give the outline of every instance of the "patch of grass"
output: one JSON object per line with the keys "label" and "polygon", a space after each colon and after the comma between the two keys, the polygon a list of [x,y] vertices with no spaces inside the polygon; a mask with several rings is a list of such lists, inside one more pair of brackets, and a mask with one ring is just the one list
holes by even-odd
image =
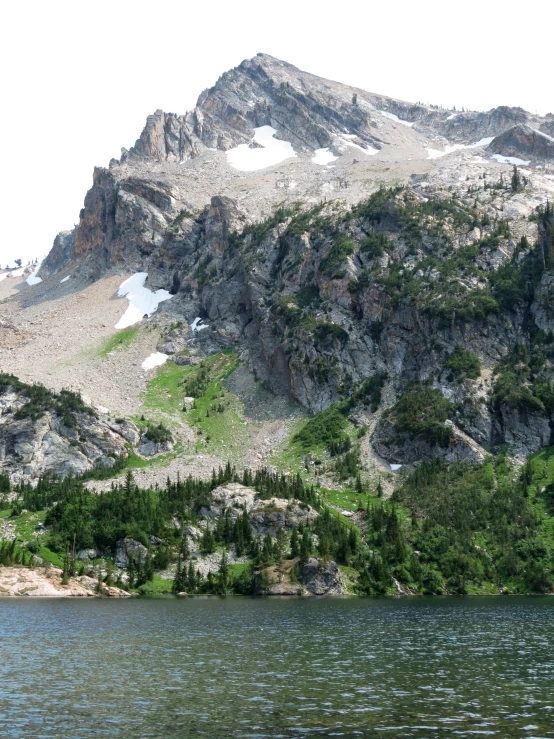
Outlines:
{"label": "patch of grass", "polygon": [[28,541],[34,538],[34,535],[37,531],[39,523],[43,522],[45,518],[45,511],[31,512],[30,511],[13,518],[10,522],[14,525],[17,536],[23,540]]}
{"label": "patch of grass", "polygon": [[173,579],[163,579],[160,575],[155,574],[152,580],[142,585],[138,588],[138,592],[142,595],[151,596],[168,594],[172,594]]}
{"label": "patch of grass", "polygon": [[41,547],[38,552],[38,556],[47,562],[58,568],[63,569],[63,561],[61,557],[57,554],[53,552],[47,547]]}
{"label": "patch of grass", "polygon": [[100,357],[105,358],[112,352],[120,349],[123,350],[127,350],[138,336],[139,328],[137,325],[120,330],[105,340],[98,351]]}
{"label": "patch of grass", "polygon": [[190,385],[199,388],[202,392],[195,400],[195,407],[186,414],[187,420],[200,431],[196,448],[220,454],[230,460],[235,460],[241,456],[247,443],[249,432],[248,426],[242,417],[243,407],[239,399],[223,387],[223,380],[237,367],[238,357],[233,353],[221,353],[205,360],[206,366],[198,371],[202,373],[201,382],[192,377]]}
{"label": "patch of grass", "polygon": [[168,362],[160,367],[156,375],[148,384],[143,400],[143,405],[145,409],[152,411],[160,411],[170,415],[174,415],[182,408],[184,393],[182,387],[182,381],[194,368],[189,366],[185,367],[179,366],[172,362]]}
{"label": "patch of grass", "polygon": [[142,469],[154,466],[166,466],[174,459],[182,455],[183,451],[183,447],[181,443],[177,441],[172,451],[150,458],[144,458],[138,455],[134,450],[130,448],[127,462],[127,469]]}

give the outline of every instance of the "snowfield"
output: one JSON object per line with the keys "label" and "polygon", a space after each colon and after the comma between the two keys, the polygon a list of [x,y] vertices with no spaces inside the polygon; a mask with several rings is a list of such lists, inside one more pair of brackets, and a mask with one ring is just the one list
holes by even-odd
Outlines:
{"label": "snowfield", "polygon": [[346,134],[341,137],[339,137],[341,142],[346,145],[355,148],[365,154],[371,156],[379,153],[379,150],[369,146],[365,148],[353,142],[351,139],[356,138],[356,134],[352,134],[346,135]]}
{"label": "snowfield", "polygon": [[126,328],[142,320],[144,316],[151,316],[157,309],[160,303],[173,297],[168,291],[161,289],[154,292],[143,286],[149,274],[143,272],[136,273],[122,283],[118,291],[118,297],[126,297],[129,301],[129,306],[121,318],[115,326],[118,329]]}
{"label": "snowfield", "polygon": [[290,142],[273,138],[277,131],[270,126],[265,125],[254,129],[255,133],[252,142],[257,144],[261,147],[252,148],[247,144],[242,144],[226,152],[229,165],[238,170],[245,171],[255,171],[270,167],[297,156]]}
{"label": "snowfield", "polygon": [[155,352],[148,356],[142,363],[142,369],[149,370],[162,365],[167,361],[168,355],[160,352]]}
{"label": "snowfield", "polygon": [[405,120],[401,119],[396,115],[387,111],[380,111],[383,116],[389,119],[406,126],[411,128],[414,124],[413,122],[409,122]]}
{"label": "snowfield", "polygon": [[334,156],[331,151],[327,148],[315,149],[314,154],[315,155],[311,160],[312,162],[318,165],[324,166],[337,159],[338,157]]}
{"label": "snowfield", "polygon": [[459,145],[446,145],[444,151],[436,150],[437,149],[427,148],[428,155],[428,159],[432,159],[439,158],[459,150],[469,149],[486,146],[491,143],[494,137],[487,137],[469,145],[457,144]]}
{"label": "snowfield", "polygon": [[31,286],[35,285],[42,282],[42,278],[38,277],[37,274],[40,268],[40,263],[39,263],[31,274],[26,280],[26,283]]}

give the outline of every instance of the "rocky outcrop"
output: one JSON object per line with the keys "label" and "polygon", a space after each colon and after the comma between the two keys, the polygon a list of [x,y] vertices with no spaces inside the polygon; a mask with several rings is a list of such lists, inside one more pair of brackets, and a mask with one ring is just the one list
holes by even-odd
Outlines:
{"label": "rocky outcrop", "polygon": [[510,128],[494,138],[487,148],[487,151],[507,157],[514,157],[526,161],[541,162],[554,160],[554,138],[527,125],[520,124]]}
{"label": "rocky outcrop", "polygon": [[96,467],[112,467],[118,458],[127,456],[126,443],[139,434],[133,422],[127,421],[113,425],[107,416],[103,416],[85,407],[75,412],[64,411],[54,394],[50,394],[50,400],[40,412],[23,414],[23,410],[31,400],[25,395],[25,388],[18,390],[9,385],[0,386],[0,462],[14,482],[33,482],[42,475],[50,473],[63,477],[69,475],[79,475]]}
{"label": "rocky outcrop", "polygon": [[52,248],[41,264],[40,269],[40,275],[43,279],[47,278],[63,269],[73,258],[75,254],[75,233],[73,229],[72,231],[62,231],[55,237]]}
{"label": "rocky outcrop", "polygon": [[313,558],[309,558],[302,567],[302,585],[307,592],[313,595],[342,595],[345,591],[341,573],[336,563],[332,561],[326,562],[320,559]]}
{"label": "rocky outcrop", "polygon": [[125,538],[117,542],[114,560],[115,567],[128,568],[130,559],[131,559],[136,563],[144,563],[146,559],[148,551],[144,545],[132,538]]}
{"label": "rocky outcrop", "polygon": [[136,451],[141,455],[147,457],[151,457],[171,451],[173,448],[173,441],[168,441],[158,442],[151,439],[144,435],[140,438],[140,441]]}
{"label": "rocky outcrop", "polygon": [[66,585],[62,583],[62,570],[53,567],[47,568],[29,568],[15,567],[0,567],[0,597],[16,596],[39,597],[92,597],[97,596],[120,597],[129,597],[130,593],[120,588],[103,584],[100,593],[97,580],[87,576],[72,577]]}
{"label": "rocky outcrop", "polygon": [[289,500],[276,498],[262,499],[256,491],[237,483],[228,483],[216,488],[212,493],[210,506],[200,508],[200,514],[204,519],[214,520],[223,515],[228,511],[233,522],[246,510],[249,514],[250,522],[253,532],[258,536],[264,536],[269,533],[274,538],[278,528],[289,530],[300,525],[307,525],[313,523],[318,514],[310,505],[294,500]]}
{"label": "rocky outcrop", "polygon": [[426,459],[441,459],[447,462],[461,462],[471,464],[481,464],[488,453],[466,434],[456,427],[452,421],[448,420],[444,423],[447,437],[443,445],[431,443],[422,435],[411,436],[405,432],[400,434],[396,431],[393,419],[385,418],[378,423],[372,440],[372,445],[377,454],[391,464],[410,464]]}
{"label": "rocky outcrop", "polygon": [[327,596],[337,596],[344,595],[347,591],[340,570],[335,562],[311,557],[303,563],[296,559],[283,562],[281,565],[274,565],[255,572],[255,586],[258,593],[264,595],[286,595],[297,596],[304,595]]}

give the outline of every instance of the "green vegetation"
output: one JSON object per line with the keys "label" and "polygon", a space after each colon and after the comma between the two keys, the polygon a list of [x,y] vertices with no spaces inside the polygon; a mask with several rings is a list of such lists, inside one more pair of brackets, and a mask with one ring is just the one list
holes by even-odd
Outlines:
{"label": "green vegetation", "polygon": [[148,422],[145,433],[145,437],[157,444],[161,444],[174,440],[170,431],[161,421],[157,426]]}
{"label": "green vegetation", "polygon": [[58,393],[49,390],[40,384],[29,385],[21,381],[16,376],[5,374],[0,374],[0,394],[6,393],[10,388],[28,401],[14,412],[14,419],[29,419],[36,421],[49,411],[53,412],[59,415],[67,427],[76,428],[75,413],[85,413],[89,415],[95,415],[94,410],[85,405],[80,395],[72,391],[62,390]]}
{"label": "green vegetation", "polygon": [[123,350],[127,350],[136,339],[138,337],[139,329],[137,326],[132,326],[125,329],[121,329],[116,333],[106,339],[99,350],[99,355],[104,358],[108,356],[112,352],[120,349]]}
{"label": "green vegetation", "polygon": [[449,381],[455,380],[459,382],[465,379],[477,379],[480,375],[481,366],[479,358],[467,350],[457,346],[445,364],[445,367],[450,370],[449,377]]}
{"label": "green vegetation", "polygon": [[393,407],[385,412],[384,417],[390,420],[393,424],[397,434],[407,433],[411,439],[421,438],[431,445],[447,447],[449,443],[450,431],[443,423],[453,414],[454,405],[437,390],[433,389],[427,384],[413,382]]}
{"label": "green vegetation", "polygon": [[339,269],[349,255],[353,254],[356,248],[356,244],[342,233],[336,233],[333,237],[330,249],[321,263],[321,268],[324,275],[333,279],[339,279],[344,276],[344,272],[339,271]]}
{"label": "green vegetation", "polygon": [[518,344],[511,355],[495,369],[496,379],[493,389],[492,402],[495,407],[505,406],[524,411],[542,414],[554,412],[554,392],[547,378],[541,375],[544,366],[550,358],[552,351],[551,346],[537,349],[530,357],[528,347],[524,344]]}
{"label": "green vegetation", "polygon": [[304,451],[316,451],[329,446],[346,438],[344,431],[348,424],[347,419],[342,412],[339,404],[335,403],[325,410],[309,420],[300,431],[293,436],[293,442],[298,442]]}

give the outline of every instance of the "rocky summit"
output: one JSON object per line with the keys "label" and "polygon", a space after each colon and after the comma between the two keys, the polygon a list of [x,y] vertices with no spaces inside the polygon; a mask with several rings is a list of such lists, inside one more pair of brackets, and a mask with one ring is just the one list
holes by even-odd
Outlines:
{"label": "rocky summit", "polygon": [[[74,546],[130,571],[130,585],[150,560],[185,592],[220,587],[234,566],[238,592],[338,594],[344,592],[486,592],[552,589],[554,470],[548,465],[554,440],[553,346],[554,303],[554,113],[541,117],[518,108],[500,107],[487,112],[451,110],[393,99],[315,76],[263,53],[221,76],[188,113],[153,112],[134,145],[95,173],[74,230],[59,233],[43,264],[0,272],[0,461],[8,501],[23,502],[46,516],[52,553],[68,551],[71,535],[66,499],[29,492],[75,478],[83,496],[115,496],[129,516],[108,531],[88,529]],[[200,586],[182,565],[194,561],[194,571],[211,580]],[[166,492],[156,516],[149,507],[162,488]],[[248,581],[239,572],[253,560],[258,568]],[[531,541],[541,541],[541,554],[531,554]]]}

